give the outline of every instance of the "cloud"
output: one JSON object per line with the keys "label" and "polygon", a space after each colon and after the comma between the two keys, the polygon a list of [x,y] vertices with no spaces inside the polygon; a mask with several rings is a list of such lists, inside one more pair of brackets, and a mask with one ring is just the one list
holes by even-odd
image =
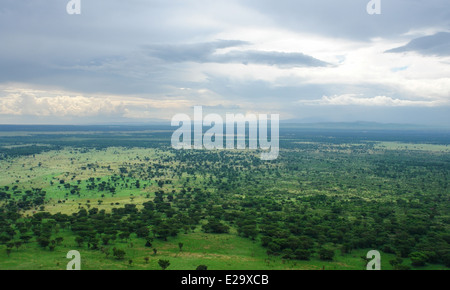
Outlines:
{"label": "cloud", "polygon": [[387,107],[433,107],[438,106],[444,103],[441,101],[423,101],[413,100],[395,99],[390,97],[384,96],[379,96],[366,98],[355,94],[347,94],[343,95],[337,95],[329,97],[325,96],[318,100],[302,100],[297,103],[308,105],[315,105],[338,106],[364,106]]}
{"label": "cloud", "polygon": [[[450,19],[448,0],[398,0],[382,1],[382,15],[367,15],[366,10],[367,0],[318,0],[314,1],[292,0],[211,0],[151,0],[110,0],[82,1],[82,15],[66,14],[66,0],[3,0],[0,10],[0,116],[15,116],[6,121],[13,122],[25,113],[31,116],[68,117],[73,116],[73,120],[83,119],[119,121],[123,117],[138,119],[157,118],[171,119],[174,113],[190,112],[193,105],[203,105],[213,111],[250,111],[270,113],[279,112],[282,116],[300,114],[321,115],[328,109],[326,116],[347,119],[354,108],[354,118],[365,119],[368,112],[360,113],[364,108],[381,118],[388,110],[394,120],[400,110],[416,113],[400,115],[414,121],[419,110],[433,117],[438,106],[447,111],[450,93],[449,62],[446,36],[441,34],[408,43],[411,39],[449,29]],[[19,83],[18,88],[32,88],[27,91],[16,90],[2,94],[2,86]],[[391,49],[420,52],[399,54],[383,52]],[[297,102],[300,98],[316,106],[299,107]],[[337,107],[325,104],[343,104]],[[344,98],[349,91],[354,94]]]}
{"label": "cloud", "polygon": [[450,24],[450,13],[448,7],[448,0],[430,0],[426,1],[396,0],[382,1],[382,15],[368,15],[365,9],[370,0],[341,0],[337,1],[329,0],[302,1],[296,0],[247,0],[242,3],[263,14],[270,20],[265,22],[277,25],[286,29],[296,31],[300,30],[331,37],[369,41],[374,38],[380,37],[387,38],[395,38],[414,29],[434,27],[447,28]]}
{"label": "cloud", "polygon": [[327,63],[309,56],[302,53],[291,53],[271,51],[233,51],[223,55],[218,56],[214,56],[211,58],[217,62],[234,63],[252,64],[273,65],[289,68],[296,67],[324,67],[329,65]]}
{"label": "cloud", "polygon": [[149,56],[158,58],[167,62],[185,62],[208,63],[228,63],[255,64],[284,67],[305,67],[303,66],[320,67],[326,66],[329,64],[302,53],[294,52],[263,51],[253,50],[234,50],[224,53],[218,53],[218,50],[223,49],[240,47],[252,44],[248,42],[237,40],[220,40],[218,41],[189,44],[167,44],[147,45],[145,48]]}
{"label": "cloud", "polygon": [[70,116],[83,117],[109,115],[120,115],[124,113],[123,103],[118,102],[114,102],[108,99],[102,98],[78,96],[57,95],[55,96],[38,96],[39,92],[25,91],[18,91],[8,94],[7,96],[0,98],[0,114],[5,115],[17,115],[40,116],[50,116],[63,117]]}
{"label": "cloud", "polygon": [[148,45],[144,47],[147,51],[149,56],[155,57],[170,62],[197,62],[201,63],[210,61],[210,56],[219,49],[242,46],[248,44],[247,42],[236,40],[218,40],[218,41],[188,44],[160,44]]}
{"label": "cloud", "polygon": [[8,86],[0,86],[0,120],[10,117],[35,117],[41,120],[75,120],[82,123],[89,121],[95,122],[109,120],[117,121],[126,120],[139,120],[170,119],[175,114],[189,112],[194,105],[202,105],[207,110],[216,111],[241,110],[241,107],[229,100],[222,100],[211,91],[207,89],[197,89],[182,88],[178,89],[179,94],[165,97],[159,96],[129,96],[125,97],[118,95],[104,95],[98,94],[91,96],[85,96],[77,93],[64,91],[31,89],[20,83]]}
{"label": "cloud", "polygon": [[413,51],[425,55],[450,56],[450,32],[441,32],[430,36],[426,36],[414,39],[406,45],[386,51],[386,53],[396,53],[409,52]]}

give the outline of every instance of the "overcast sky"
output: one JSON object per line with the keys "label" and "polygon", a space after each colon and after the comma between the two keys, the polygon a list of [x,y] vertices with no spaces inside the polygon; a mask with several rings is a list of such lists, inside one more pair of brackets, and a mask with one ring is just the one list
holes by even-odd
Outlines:
{"label": "overcast sky", "polygon": [[282,120],[294,119],[306,122],[333,122],[371,121],[383,123],[406,123],[450,125],[450,10],[448,0],[381,0],[381,15],[369,15],[366,11],[367,0],[158,0],[81,0],[81,15],[69,15],[66,11],[67,0],[2,0],[0,6],[0,124],[73,124],[123,122],[145,122],[157,119],[169,120],[177,113],[193,114],[193,106],[204,106],[205,113],[256,113],[279,114]]}

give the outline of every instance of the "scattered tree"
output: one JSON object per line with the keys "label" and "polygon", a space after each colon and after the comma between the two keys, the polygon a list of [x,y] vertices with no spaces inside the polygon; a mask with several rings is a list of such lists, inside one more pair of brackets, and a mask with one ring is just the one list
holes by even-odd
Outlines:
{"label": "scattered tree", "polygon": [[164,270],[165,270],[170,266],[170,262],[167,260],[161,260],[161,258],[158,262],[159,266]]}

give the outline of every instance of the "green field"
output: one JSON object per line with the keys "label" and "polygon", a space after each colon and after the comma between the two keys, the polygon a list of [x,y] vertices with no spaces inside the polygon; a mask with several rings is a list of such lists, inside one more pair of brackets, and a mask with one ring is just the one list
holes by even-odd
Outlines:
{"label": "green field", "polygon": [[[0,269],[5,270],[35,269],[44,270],[65,270],[67,264],[70,260],[65,257],[70,250],[78,250],[81,255],[81,270],[112,270],[119,269],[142,270],[160,270],[158,259],[170,260],[169,270],[195,270],[198,265],[207,265],[209,270],[323,270],[362,270],[366,269],[365,262],[361,259],[369,250],[356,250],[351,254],[342,255],[338,250],[334,261],[330,262],[314,258],[309,261],[299,261],[285,260],[279,257],[268,257],[264,248],[252,241],[235,235],[219,235],[199,233],[181,234],[178,238],[163,242],[156,241],[153,246],[158,249],[156,256],[151,249],[144,247],[145,239],[132,239],[127,242],[118,242],[115,247],[122,248],[127,252],[126,259],[120,261],[112,257],[106,257],[103,253],[79,247],[69,233],[60,233],[64,240],[63,246],[57,248],[52,252],[43,250],[36,244],[31,243],[21,247],[17,252],[14,248],[9,258],[4,251],[0,254],[1,263]],[[382,253],[381,260],[382,270],[393,270],[388,261],[394,259],[395,255]],[[428,265],[417,269],[425,270],[442,269],[440,265]],[[178,243],[183,242],[183,251],[179,250]],[[408,258],[403,264],[411,263]],[[143,258],[149,257],[148,264]],[[129,264],[130,259],[134,262]]]}

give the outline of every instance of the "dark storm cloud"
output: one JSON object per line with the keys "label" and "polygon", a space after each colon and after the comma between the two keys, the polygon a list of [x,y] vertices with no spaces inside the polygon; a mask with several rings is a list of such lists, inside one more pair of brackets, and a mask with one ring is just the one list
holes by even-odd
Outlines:
{"label": "dark storm cloud", "polygon": [[442,32],[429,36],[421,37],[410,41],[407,45],[386,51],[388,53],[397,53],[413,51],[421,54],[428,55],[446,56],[450,56],[450,33],[446,32]]}
{"label": "dark storm cloud", "polygon": [[222,54],[217,54],[216,51],[220,49],[240,47],[251,43],[238,40],[220,40],[218,41],[192,44],[162,45],[152,45],[146,46],[149,56],[158,58],[168,62],[186,62],[209,63],[234,63],[251,64],[274,65],[281,67],[300,67],[307,66],[316,67],[327,66],[328,64],[312,57],[301,53],[289,53],[273,51],[258,51],[254,50],[240,51],[235,50]]}

